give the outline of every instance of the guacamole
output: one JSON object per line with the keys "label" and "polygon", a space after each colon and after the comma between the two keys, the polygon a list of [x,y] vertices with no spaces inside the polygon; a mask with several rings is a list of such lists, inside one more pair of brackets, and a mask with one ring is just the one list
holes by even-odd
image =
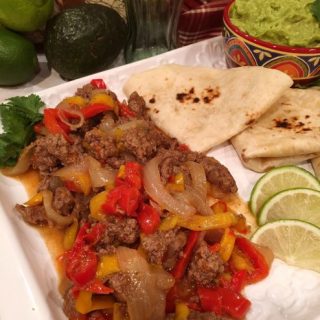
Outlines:
{"label": "guacamole", "polygon": [[311,6],[315,0],[236,0],[230,15],[232,23],[237,26],[241,30],[259,39],[277,44],[302,47],[320,47],[320,23],[313,15],[311,11]]}

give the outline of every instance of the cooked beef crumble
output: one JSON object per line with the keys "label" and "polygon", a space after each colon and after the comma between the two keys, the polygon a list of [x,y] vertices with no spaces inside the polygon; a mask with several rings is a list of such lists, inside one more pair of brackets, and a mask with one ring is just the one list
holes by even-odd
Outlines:
{"label": "cooked beef crumble", "polygon": [[[143,257],[150,265],[152,270],[159,268],[168,275],[174,273],[177,263],[184,257],[191,231],[178,225],[173,226],[163,231],[158,229],[146,232],[138,214],[146,204],[159,215],[159,220],[170,215],[170,212],[157,207],[156,201],[149,196],[144,188],[136,185],[136,181],[129,183],[127,203],[120,204],[115,200],[114,206],[130,206],[134,200],[131,195],[138,190],[140,203],[136,207],[136,212],[115,209],[114,214],[107,214],[101,219],[91,214],[95,205],[91,200],[96,196],[104,195],[103,202],[109,199],[111,185],[98,185],[89,189],[88,193],[79,192],[75,186],[71,187],[62,177],[53,175],[61,168],[86,163],[86,158],[91,157],[98,161],[103,168],[120,169],[113,184],[122,185],[121,166],[130,162],[142,167],[155,156],[160,158],[159,173],[164,185],[171,181],[172,177],[182,172],[187,185],[193,182],[186,162],[193,161],[203,165],[208,183],[215,186],[225,193],[235,193],[238,189],[228,169],[215,159],[181,146],[176,139],[169,137],[154,124],[148,115],[145,101],[135,92],[130,95],[127,105],[118,101],[116,95],[109,90],[105,90],[115,101],[114,110],[108,110],[83,121],[83,126],[68,133],[73,140],[68,142],[63,135],[55,134],[38,135],[33,143],[32,168],[40,172],[39,192],[46,190],[52,191],[52,209],[62,216],[70,216],[78,220],[78,230],[86,230],[82,235],[86,254],[93,256],[96,264],[103,257],[116,256],[122,245],[142,253]],[[198,287],[213,288],[217,283],[217,279],[224,270],[224,263],[218,253],[211,252],[203,234],[193,245],[190,258],[184,267],[183,279],[176,280],[177,287],[184,283],[189,293],[183,292],[180,298],[185,298],[199,309],[200,301],[197,292]],[[134,279],[138,280],[144,276],[115,271],[103,276],[98,284],[89,283],[98,291],[104,286],[108,286],[114,291],[112,295],[120,306],[123,319],[129,319],[126,300]],[[80,279],[74,279],[66,272],[70,287],[65,293],[63,309],[69,319],[90,320],[109,320],[112,313],[111,309],[91,310],[85,315],[77,311],[76,300],[80,291],[93,290],[83,286]],[[27,223],[40,226],[48,225],[54,226],[53,222],[48,218],[43,203],[30,206],[16,204],[16,209]],[[191,307],[188,320],[222,320],[227,318],[212,313],[195,311]],[[103,90],[95,88],[91,83],[78,89],[76,94],[89,101],[97,91],[101,93]],[[130,109],[129,116],[120,111],[123,106]],[[74,242],[78,248],[81,241],[75,237]],[[167,314],[166,319],[174,319],[174,314]],[[68,269],[68,259],[64,257],[65,268]],[[96,235],[89,234],[95,229]],[[70,253],[77,255],[71,249]],[[89,276],[84,272],[83,277]],[[164,296],[162,302],[166,301]]]}

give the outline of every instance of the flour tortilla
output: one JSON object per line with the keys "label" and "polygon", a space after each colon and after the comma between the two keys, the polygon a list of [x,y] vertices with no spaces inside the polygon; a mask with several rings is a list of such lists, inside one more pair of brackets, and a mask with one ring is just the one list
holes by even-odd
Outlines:
{"label": "flour tortilla", "polygon": [[292,84],[291,78],[280,71],[258,67],[245,67],[223,70],[200,67],[191,67],[171,64],[162,66],[134,75],[125,83],[124,91],[127,96],[136,91],[144,98],[150,111],[150,116],[157,125],[168,134],[176,138],[182,143],[187,144],[193,151],[204,152],[226,141],[243,130],[267,111],[270,107]]}
{"label": "flour tortilla", "polygon": [[297,89],[289,89],[285,93],[257,122],[238,135],[231,139],[231,141],[242,161],[243,165],[257,172],[262,172],[276,166],[290,164],[296,164],[303,161],[314,158],[320,155],[320,91],[311,89],[307,90]]}

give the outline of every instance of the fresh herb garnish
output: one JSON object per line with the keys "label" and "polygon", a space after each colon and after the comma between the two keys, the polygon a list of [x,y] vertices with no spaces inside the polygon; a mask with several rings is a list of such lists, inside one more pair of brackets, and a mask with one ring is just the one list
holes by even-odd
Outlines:
{"label": "fresh herb garnish", "polygon": [[311,10],[312,14],[316,17],[319,22],[320,20],[320,0],[315,0],[313,4],[311,6]]}
{"label": "fresh herb garnish", "polygon": [[0,136],[0,168],[14,166],[20,154],[21,150],[35,138],[35,134],[33,130],[33,125],[42,120],[43,116],[39,111],[44,105],[43,101],[41,100],[39,96],[33,94],[26,97],[15,97],[8,99],[8,101],[0,105],[0,115],[3,132]]}

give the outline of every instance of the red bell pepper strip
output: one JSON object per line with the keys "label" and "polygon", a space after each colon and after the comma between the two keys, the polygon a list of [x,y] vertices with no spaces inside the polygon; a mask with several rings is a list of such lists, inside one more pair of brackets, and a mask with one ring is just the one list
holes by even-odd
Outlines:
{"label": "red bell pepper strip", "polygon": [[252,284],[250,283],[255,283],[267,277],[269,273],[269,267],[264,257],[254,245],[247,239],[243,237],[237,237],[235,244],[238,249],[249,259],[249,261],[253,267],[253,271],[247,273],[247,283]]}
{"label": "red bell pepper strip", "polygon": [[98,264],[98,259],[96,253],[87,247],[83,248],[75,251],[71,251],[67,254],[65,258],[66,268],[66,273],[67,277],[71,280],[78,286],[83,286],[90,281],[94,279],[96,272]]}
{"label": "red bell pepper strip", "polygon": [[114,291],[113,289],[106,286],[104,284],[101,280],[97,279],[94,279],[85,285],[85,286],[77,288],[80,290],[88,291],[93,293],[102,294],[108,294],[113,292]]}
{"label": "red bell pepper strip", "polygon": [[120,103],[119,106],[119,112],[120,116],[129,118],[131,117],[135,117],[136,115],[136,113],[130,108],[129,107],[126,103]]}
{"label": "red bell pepper strip", "polygon": [[142,187],[142,166],[139,164],[135,162],[128,162],[125,166],[125,180],[128,184],[137,188],[140,190]]}
{"label": "red bell pepper strip", "polygon": [[231,316],[236,319],[242,319],[246,314],[251,304],[250,301],[245,298],[239,293],[235,292],[230,289],[217,287],[218,288],[198,288],[198,293],[203,311],[208,312],[213,312],[219,315],[227,314]]}
{"label": "red bell pepper strip", "polygon": [[247,282],[247,271],[245,270],[238,270],[240,271],[236,271],[232,276],[230,274],[231,279],[227,279],[222,275],[219,280],[219,285],[224,288],[228,288],[235,292],[241,292],[242,288],[243,289]]}
{"label": "red bell pepper strip", "polygon": [[96,224],[90,230],[90,225],[87,223],[80,228],[73,246],[70,250],[64,253],[63,259],[65,264],[65,268],[67,277],[71,280],[78,286],[82,287],[95,278],[95,276],[98,264],[98,258],[96,253],[91,249],[99,240],[102,236],[105,229],[105,226],[100,223]]}
{"label": "red bell pepper strip", "polygon": [[98,89],[106,89],[107,87],[103,79],[92,79],[90,83],[93,86]]}
{"label": "red bell pepper strip", "polygon": [[138,214],[138,218],[137,218],[140,228],[144,234],[151,234],[155,232],[158,228],[160,224],[160,216],[156,209],[151,206],[147,204],[143,204],[142,208],[139,212]]}
{"label": "red bell pepper strip", "polygon": [[44,109],[44,120],[43,118],[44,124],[45,126],[48,131],[53,134],[62,134],[67,141],[71,143],[74,141],[67,135],[66,128],[63,128],[60,121],[60,124],[57,117],[57,111],[56,109],[48,108],[46,109]]}
{"label": "red bell pepper strip", "polygon": [[98,103],[94,103],[96,104],[90,104],[80,109],[80,110],[86,120],[93,117],[101,113],[107,111],[112,110],[114,109],[110,106],[104,104]]}
{"label": "red bell pepper strip", "polygon": [[179,144],[178,149],[179,151],[184,152],[189,152],[190,150],[191,149],[187,146],[189,145],[183,144]]}
{"label": "red bell pepper strip", "polygon": [[186,269],[191,259],[193,251],[198,241],[200,235],[200,231],[190,231],[189,235],[188,236],[187,242],[183,250],[183,253],[181,257],[176,264],[171,273],[176,280],[181,280],[183,277]]}

